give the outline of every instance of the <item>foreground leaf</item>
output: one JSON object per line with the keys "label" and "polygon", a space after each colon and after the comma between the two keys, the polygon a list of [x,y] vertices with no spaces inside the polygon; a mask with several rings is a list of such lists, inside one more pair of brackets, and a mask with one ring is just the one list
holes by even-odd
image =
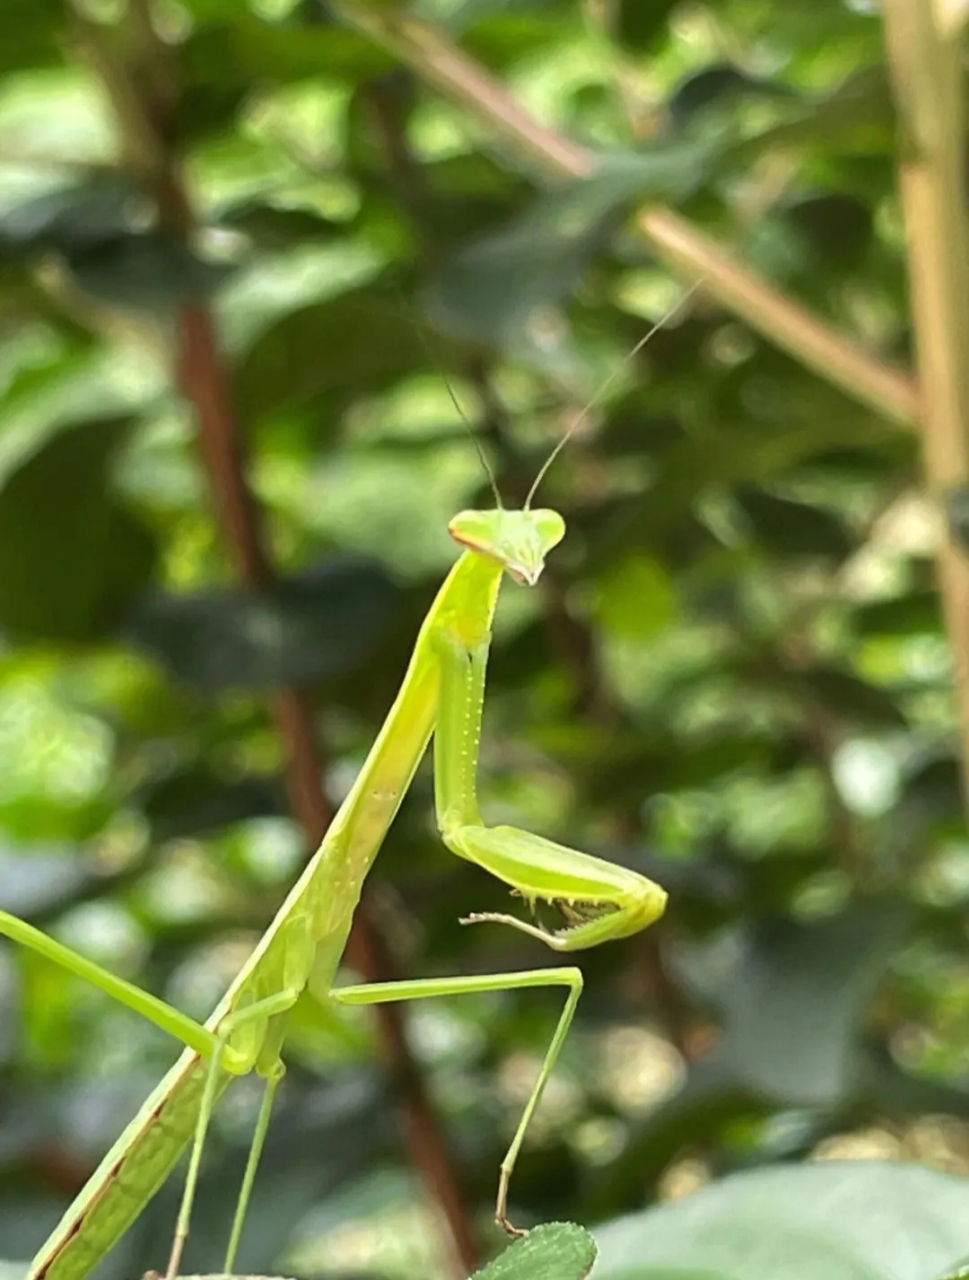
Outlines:
{"label": "foreground leaf", "polygon": [[552,1223],[536,1227],[524,1238],[513,1244],[483,1270],[475,1274],[474,1280],[582,1280],[588,1276],[596,1257],[596,1245],[592,1237],[584,1228],[572,1223]]}
{"label": "foreground leaf", "polygon": [[775,1168],[732,1176],[686,1199],[619,1219],[597,1233],[600,1253],[595,1280],[743,1280],[937,1280],[964,1259],[969,1248],[969,1219],[965,1212],[969,1181],[919,1166],[880,1162],[831,1162],[792,1168]]}

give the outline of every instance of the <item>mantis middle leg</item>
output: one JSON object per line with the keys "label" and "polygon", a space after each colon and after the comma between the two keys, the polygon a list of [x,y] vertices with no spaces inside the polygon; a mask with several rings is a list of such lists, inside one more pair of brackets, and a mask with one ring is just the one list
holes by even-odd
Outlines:
{"label": "mantis middle leg", "polygon": [[526,1233],[513,1225],[508,1218],[508,1193],[511,1176],[527,1130],[558,1057],[572,1021],[583,986],[582,972],[573,966],[493,975],[402,981],[332,988],[329,998],[347,1005],[366,1005],[467,993],[515,990],[534,987],[563,986],[568,988],[567,998],[537,1078],[501,1167],[495,1214],[496,1222],[511,1236],[522,1236]]}

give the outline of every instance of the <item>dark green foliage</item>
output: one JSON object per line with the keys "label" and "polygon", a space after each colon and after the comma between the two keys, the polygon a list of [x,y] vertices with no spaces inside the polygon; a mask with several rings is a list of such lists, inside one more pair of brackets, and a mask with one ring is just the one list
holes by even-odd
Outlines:
{"label": "dark green foliage", "polygon": [[114,500],[108,488],[108,467],[130,424],[123,421],[82,423],[58,434],[8,475],[0,490],[0,623],[16,636],[34,639],[82,640],[94,638],[117,624],[132,594],[142,587],[151,573],[156,549],[147,530]]}
{"label": "dark green foliage", "polygon": [[350,559],[325,563],[276,583],[264,592],[214,591],[205,594],[162,597],[146,601],[133,616],[129,629],[133,640],[161,658],[177,678],[206,691],[234,688],[269,689],[343,675],[364,661],[381,639],[394,613],[395,595],[393,586],[379,565]]}
{"label": "dark green foliage", "polygon": [[618,212],[633,199],[682,198],[693,191],[703,175],[705,156],[697,146],[672,145],[664,148],[651,148],[646,154],[607,158],[589,180],[566,184],[531,202],[525,213],[495,233],[480,238],[445,259],[432,278],[428,302],[432,316],[448,333],[509,348],[529,340],[528,326],[535,314],[560,302],[588,268]]}

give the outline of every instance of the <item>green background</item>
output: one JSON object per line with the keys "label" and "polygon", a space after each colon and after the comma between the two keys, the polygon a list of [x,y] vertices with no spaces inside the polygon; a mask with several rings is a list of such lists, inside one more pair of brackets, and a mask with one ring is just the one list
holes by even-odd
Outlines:
{"label": "green background", "polygon": [[[875,6],[838,0],[624,0],[582,7],[560,0],[474,0],[424,7],[420,14],[470,58],[457,101],[317,0],[172,0],[156,5],[0,5],[0,904],[199,1017],[205,1017],[284,897],[307,852],[282,783],[287,753],[270,716],[284,688],[304,691],[330,804],[343,796],[390,704],[424,613],[456,553],[445,526],[457,509],[492,502],[454,392],[509,504],[519,502],[562,431],[577,428],[540,494],[569,524],[539,591],[504,587],[489,679],[480,784],[485,812],[630,866],[668,887],[668,915],[650,932],[581,957],[587,993],[513,1182],[513,1214],[525,1224],[570,1218],[597,1230],[602,1280],[828,1275],[934,1280],[969,1253],[967,868],[950,663],[932,572],[942,516],[921,488],[917,432],[808,370],[650,254],[632,215],[644,201],[670,205],[880,360],[910,364],[905,242],[894,171],[905,145],[896,125]],[[458,1274],[438,1204],[401,1133],[401,1103],[365,1012],[328,1017],[301,1005],[241,1259],[247,1269],[334,1280],[440,1280]],[[0,949],[0,1252],[14,1278],[176,1051],[163,1035],[36,957]],[[445,1000],[406,1012],[413,1059],[452,1158],[451,1189],[483,1262],[503,1243],[489,1222],[498,1164],[561,1004],[556,991]],[[368,913],[395,973],[417,978],[551,964],[538,943],[495,927],[461,928],[467,912],[510,909],[502,886],[446,853],[433,831],[431,769],[420,769],[371,879]],[[175,375],[178,346],[226,396],[274,581],[243,589],[196,435],[199,397]],[[188,1270],[217,1270],[259,1091],[244,1080],[222,1108],[206,1162]],[[469,66],[485,70],[544,125],[600,157],[589,181],[557,179],[480,114]],[[172,1183],[98,1274],[113,1280],[163,1263],[178,1192]],[[548,1237],[555,1280],[583,1274],[585,1243]],[[185,324],[208,313],[218,342],[214,359]],[[627,353],[679,301],[678,311],[631,362]],[[388,20],[396,5],[342,6]],[[698,1197],[642,1212],[721,1178]]]}

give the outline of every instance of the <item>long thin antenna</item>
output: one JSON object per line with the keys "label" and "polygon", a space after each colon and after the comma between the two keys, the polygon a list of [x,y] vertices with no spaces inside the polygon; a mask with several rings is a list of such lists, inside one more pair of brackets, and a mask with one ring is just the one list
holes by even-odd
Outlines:
{"label": "long thin antenna", "polygon": [[534,496],[546,474],[560,453],[594,408],[623,371],[650,340],[680,310],[699,287],[702,281],[697,281],[690,288],[661,319],[652,326],[603,382],[562,437],[553,448],[549,456],[540,469],[527,495],[523,510],[528,511]]}
{"label": "long thin antenna", "polygon": [[444,381],[450,400],[464,423],[486,475],[498,509],[504,509],[493,469],[489,463],[469,417],[465,412],[457,397],[446,370],[434,351],[423,324],[418,320],[416,325],[420,340],[431,362],[437,369]]}
{"label": "long thin antenna", "polygon": [[469,418],[464,411],[457,397],[446,371],[442,369],[441,373],[451,401],[464,422],[483,468],[485,471],[499,510],[503,507],[495,476]]}

